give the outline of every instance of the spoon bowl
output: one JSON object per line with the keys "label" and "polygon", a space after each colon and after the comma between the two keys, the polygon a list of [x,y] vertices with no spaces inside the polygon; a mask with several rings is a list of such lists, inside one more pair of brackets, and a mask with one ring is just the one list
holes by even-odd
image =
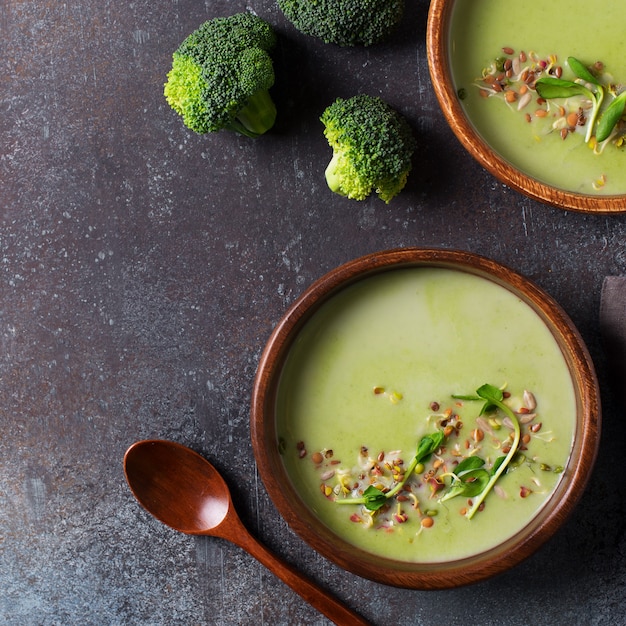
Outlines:
{"label": "spoon bowl", "polygon": [[249,533],[241,521],[234,507],[228,486],[218,471],[203,457],[186,446],[173,442],[158,440],[144,440],[132,444],[124,455],[124,472],[131,491],[140,504],[159,521],[176,530],[191,535],[208,535],[228,540],[244,549],[323,614],[338,625],[365,625],[369,623],[342,604],[325,590],[271,552]]}
{"label": "spoon bowl", "polygon": [[[229,490],[223,478],[209,462],[192,450],[181,445],[160,441],[147,441],[134,444],[127,452],[125,458],[125,470],[130,488],[137,500],[157,519],[173,529],[187,534],[223,536],[225,526],[219,529],[232,507],[232,503]],[[176,468],[176,479],[172,480],[172,468]]]}

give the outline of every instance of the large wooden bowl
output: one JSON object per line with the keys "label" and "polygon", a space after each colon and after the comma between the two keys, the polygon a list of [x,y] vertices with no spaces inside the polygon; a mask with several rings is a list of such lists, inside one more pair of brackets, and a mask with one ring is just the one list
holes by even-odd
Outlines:
{"label": "large wooden bowl", "polygon": [[514,189],[536,200],[561,208],[578,212],[603,214],[608,213],[620,213],[626,211],[626,195],[590,195],[571,192],[542,183],[521,171],[498,154],[481,136],[468,119],[460,103],[455,87],[450,66],[449,47],[450,22],[455,0],[431,0],[427,26],[427,48],[429,67],[434,90],[448,124],[465,149],[487,170],[499,180]]}
{"label": "large wooden bowl", "polygon": [[[376,253],[350,262],[332,271],[310,286],[290,308],[274,330],[260,360],[253,392],[251,415],[251,438],[260,474],[272,500],[290,527],[317,551],[338,565],[358,575],[386,584],[417,589],[439,589],[471,583],[490,577],[512,567],[530,555],[555,533],[571,512],[583,492],[596,457],[601,416],[598,384],[589,354],[579,334],[566,314],[554,300],[531,282],[513,271],[486,258],[462,251],[410,248]],[[319,520],[294,489],[281,459],[276,416],[277,389],[287,355],[303,327],[322,305],[343,289],[375,274],[410,267],[434,267],[460,270],[489,280],[509,290],[535,311],[551,332],[561,350],[570,371],[575,391],[577,413],[571,454],[564,475],[552,496],[532,521],[517,535],[491,550],[459,561],[423,564],[396,561],[375,556],[355,547],[337,536]]]}

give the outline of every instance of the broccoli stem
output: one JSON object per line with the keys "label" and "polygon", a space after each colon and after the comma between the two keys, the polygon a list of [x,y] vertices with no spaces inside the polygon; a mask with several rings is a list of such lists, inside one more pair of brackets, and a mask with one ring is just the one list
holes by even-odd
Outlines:
{"label": "broccoli stem", "polygon": [[259,137],[267,131],[273,126],[276,119],[277,112],[268,90],[260,90],[250,97],[244,107],[240,109],[229,125],[230,129],[243,135],[253,138]]}
{"label": "broccoli stem", "polygon": [[342,188],[343,176],[345,175],[338,173],[338,169],[340,154],[338,151],[334,151],[332,158],[325,171],[325,175],[326,181],[330,190],[340,195],[346,195]]}

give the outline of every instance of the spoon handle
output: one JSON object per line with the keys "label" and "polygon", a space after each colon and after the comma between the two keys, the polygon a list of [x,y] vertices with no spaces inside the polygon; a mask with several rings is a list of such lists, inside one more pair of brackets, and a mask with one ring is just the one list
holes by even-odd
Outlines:
{"label": "spoon handle", "polygon": [[339,626],[372,626],[366,620],[356,613],[349,609],[331,594],[268,549],[259,541],[241,524],[239,533],[234,533],[228,538],[234,543],[245,550],[279,578],[322,614]]}

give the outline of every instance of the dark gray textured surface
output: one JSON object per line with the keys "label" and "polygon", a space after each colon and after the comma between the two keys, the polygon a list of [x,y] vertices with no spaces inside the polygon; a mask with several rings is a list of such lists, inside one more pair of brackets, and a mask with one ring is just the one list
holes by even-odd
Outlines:
{"label": "dark gray textured surface", "polygon": [[[299,35],[283,19],[272,0],[73,1],[67,2],[5,0],[0,7],[0,510],[0,623],[50,625],[323,624],[318,614],[239,549],[214,539],[184,537],[162,526],[139,508],[125,485],[121,462],[126,446],[143,437],[171,438],[196,448],[225,473],[242,518],[258,537],[377,624],[623,624],[626,611],[622,390],[612,389],[598,328],[598,307],[603,276],[626,273],[626,217],[578,215],[535,203],[501,185],[472,161],[445,125],[429,82],[425,47],[426,1],[413,1],[395,41],[370,49],[338,49]],[[415,245],[461,248],[490,256],[533,279],[560,302],[582,332],[598,369],[604,402],[604,430],[597,468],[574,516],[542,550],[511,572],[477,586],[444,592],[423,592],[388,588],[345,573],[314,553],[287,528],[271,504],[256,471],[248,429],[249,398],[258,357],[276,321],[309,283],[340,263],[374,250]],[[276,25],[281,39],[276,53],[278,122],[272,133],[256,142],[224,133],[203,137],[187,132],[161,95],[173,48],[204,19],[250,7]],[[361,91],[382,96],[408,116],[422,145],[407,190],[389,206],[374,198],[358,204],[332,195],[322,176],[330,154],[317,119],[334,97]]]}

